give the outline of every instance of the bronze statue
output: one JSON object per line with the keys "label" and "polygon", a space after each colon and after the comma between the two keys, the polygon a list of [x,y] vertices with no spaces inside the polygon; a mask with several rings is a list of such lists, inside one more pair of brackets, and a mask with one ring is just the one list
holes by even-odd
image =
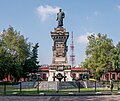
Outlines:
{"label": "bronze statue", "polygon": [[63,25],[63,18],[65,17],[65,13],[61,11],[63,10],[61,9],[59,9],[59,13],[58,11],[57,15],[58,27],[62,27]]}

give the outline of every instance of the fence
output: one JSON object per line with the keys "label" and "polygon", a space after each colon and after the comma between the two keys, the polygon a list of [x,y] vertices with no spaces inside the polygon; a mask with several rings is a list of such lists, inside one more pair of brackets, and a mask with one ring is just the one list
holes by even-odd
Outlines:
{"label": "fence", "polygon": [[[71,93],[69,92],[85,94],[90,93],[90,94],[93,93],[97,93],[95,92],[100,93],[100,92],[104,93],[108,93],[112,91],[111,90],[110,87],[109,82],[105,82],[91,81],[87,80],[85,81],[80,81],[58,82],[39,81],[33,82],[0,82],[0,95],[26,95],[24,94],[29,95],[37,95],[41,93],[50,93],[48,94],[52,93],[53,94],[60,93],[64,94],[65,93]],[[113,92],[119,92],[120,88],[119,90],[120,85],[119,82],[115,82],[113,83],[114,87],[113,88]]]}

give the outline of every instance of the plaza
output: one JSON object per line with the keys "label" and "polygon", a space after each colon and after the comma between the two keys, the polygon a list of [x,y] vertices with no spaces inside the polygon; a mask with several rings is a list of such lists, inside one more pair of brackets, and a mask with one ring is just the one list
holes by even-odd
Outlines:
{"label": "plaza", "polygon": [[43,0],[31,0],[18,1],[14,0],[10,1],[5,0],[0,2],[0,10],[1,14],[0,19],[0,101],[120,101],[120,27],[120,3],[117,1],[111,1],[107,0],[95,1],[82,0],[74,1],[61,0],[57,1]]}
{"label": "plaza", "polygon": [[120,101],[120,95],[101,95],[99,96],[0,96],[0,101]]}

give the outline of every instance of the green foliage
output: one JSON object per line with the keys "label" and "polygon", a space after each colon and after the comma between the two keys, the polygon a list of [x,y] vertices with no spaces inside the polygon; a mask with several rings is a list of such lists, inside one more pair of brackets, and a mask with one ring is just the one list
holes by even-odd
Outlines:
{"label": "green foliage", "polygon": [[116,68],[120,68],[120,42],[118,42],[118,45],[117,43],[116,47],[114,55],[115,54],[114,58],[115,56],[114,61],[115,61],[114,64]]}
{"label": "green foliage", "polygon": [[36,43],[35,46],[34,45],[30,56],[28,59],[26,59],[23,65],[23,68],[22,77],[25,77],[23,78],[27,77],[28,74],[34,72],[34,73],[38,71],[39,65],[38,66],[39,62],[37,61],[38,55],[38,46],[39,48],[38,43]]}
{"label": "green foliage", "polygon": [[35,67],[32,69],[36,71],[37,69],[38,71],[39,65],[38,66],[39,62],[37,61],[38,55],[38,48],[39,46],[37,42],[34,47],[33,45],[33,47],[31,59],[33,63],[33,67]]}
{"label": "green foliage", "polygon": [[111,68],[110,66],[110,62],[114,61],[113,60],[112,56],[113,56],[114,45],[113,44],[112,39],[108,38],[107,39],[107,35],[103,35],[99,33],[98,33],[96,37],[94,34],[89,36],[88,37],[89,42],[86,49],[86,53],[87,57],[84,63],[84,65],[88,66],[87,67],[96,78],[100,78],[101,74],[106,71],[109,69],[107,68]]}
{"label": "green foliage", "polygon": [[10,25],[8,29],[3,31],[0,36],[0,71],[1,71],[0,75],[0,79],[4,79],[2,78],[9,76],[7,75],[11,75],[14,79],[18,81],[21,76],[22,66],[25,61],[30,55],[30,45],[31,47],[30,43],[27,43],[27,39],[24,38],[24,36],[20,35],[20,32],[18,32],[12,27]]}

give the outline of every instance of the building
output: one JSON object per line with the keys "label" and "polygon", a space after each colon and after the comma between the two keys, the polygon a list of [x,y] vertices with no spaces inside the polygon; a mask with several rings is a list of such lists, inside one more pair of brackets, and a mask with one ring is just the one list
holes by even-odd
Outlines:
{"label": "building", "polygon": [[[76,68],[71,68],[71,73],[70,74],[72,78],[72,80],[82,80],[89,79],[90,75],[91,77],[90,71],[85,68],[75,67]],[[113,80],[120,80],[120,70],[110,70],[112,71],[108,71],[108,73],[103,73],[103,74],[100,79],[100,80],[107,81],[108,81],[112,79]],[[48,80],[49,74],[49,66],[47,67],[40,67],[39,71],[41,80],[49,81]]]}
{"label": "building", "polygon": [[100,79],[103,80],[107,81],[112,80],[120,80],[120,69],[114,69],[112,70],[110,72],[110,70],[106,73],[103,74]]}
{"label": "building", "polygon": [[[71,70],[70,74],[72,78],[72,80],[79,80],[88,79],[90,75],[90,71],[84,68],[76,67],[78,68],[71,68]],[[39,69],[39,72],[41,80],[49,81],[48,80],[48,78],[50,74],[49,73],[49,67],[42,67],[42,65]]]}

